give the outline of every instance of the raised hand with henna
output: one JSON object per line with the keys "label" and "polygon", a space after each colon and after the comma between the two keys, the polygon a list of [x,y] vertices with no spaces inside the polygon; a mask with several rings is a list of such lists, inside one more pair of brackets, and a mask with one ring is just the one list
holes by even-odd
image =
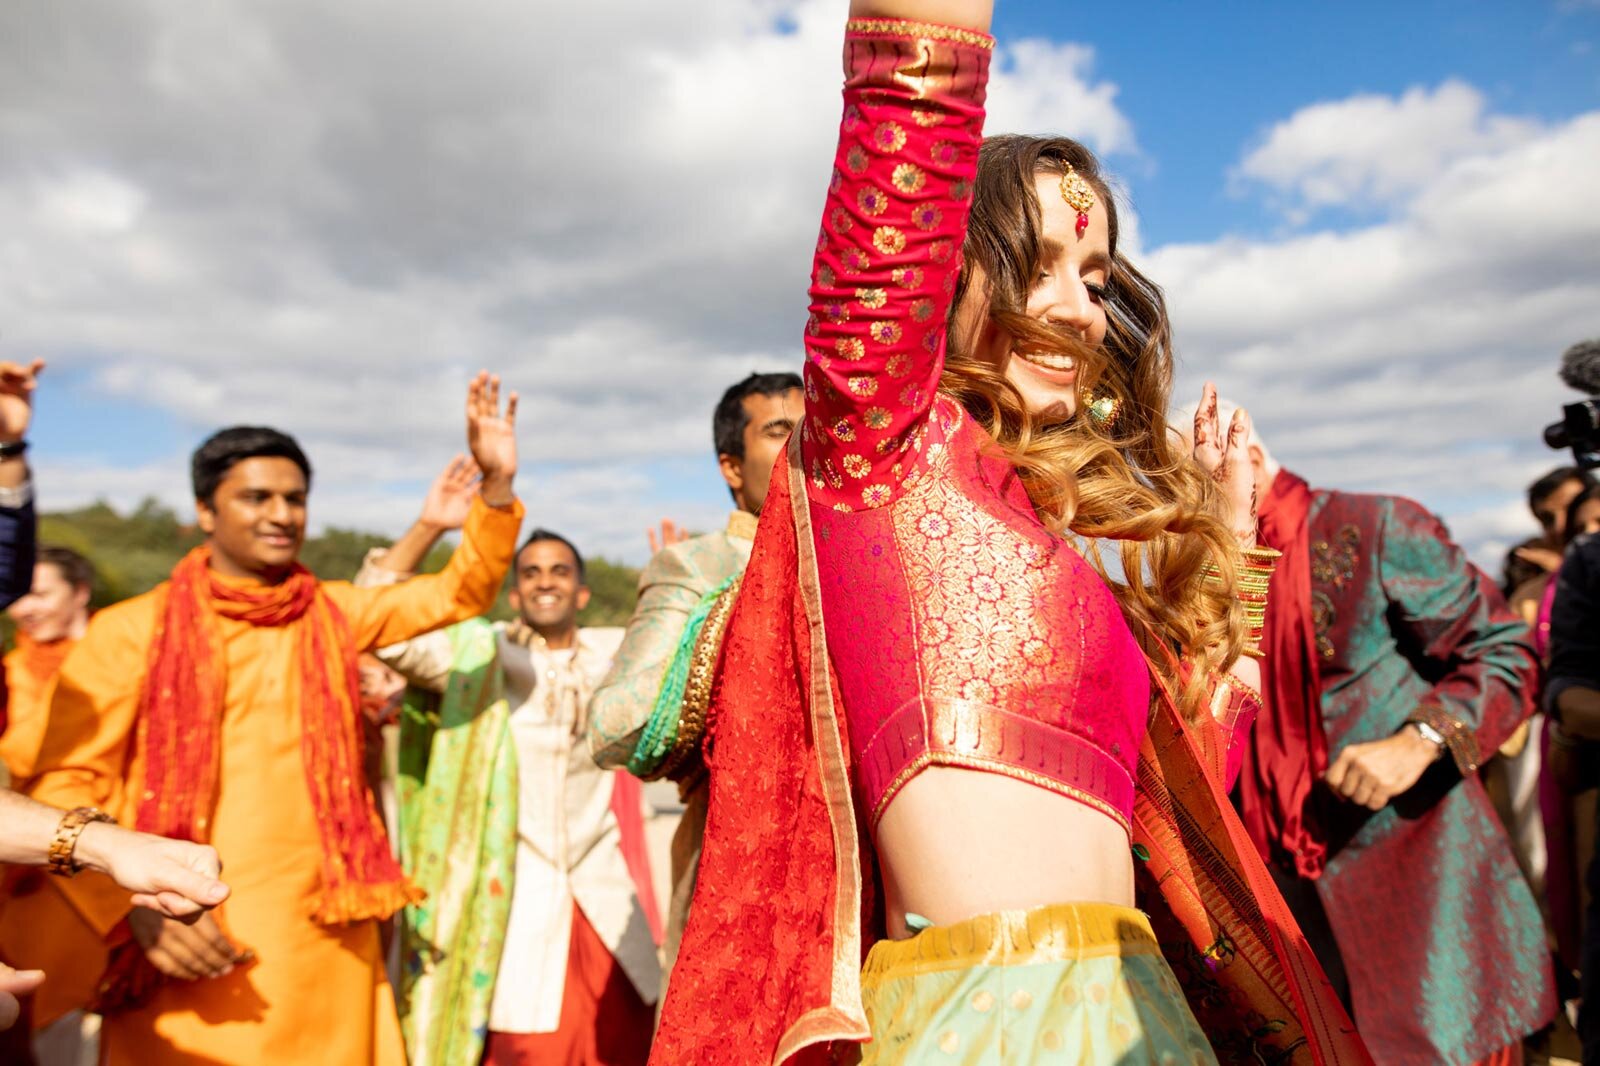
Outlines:
{"label": "raised hand with henna", "polygon": [[1250,418],[1243,408],[1236,409],[1225,432],[1220,424],[1217,389],[1212,382],[1206,382],[1194,419],[1193,434],[1193,458],[1216,482],[1230,505],[1232,527],[1243,548],[1255,547],[1257,532],[1257,501],[1253,469],[1249,456]]}

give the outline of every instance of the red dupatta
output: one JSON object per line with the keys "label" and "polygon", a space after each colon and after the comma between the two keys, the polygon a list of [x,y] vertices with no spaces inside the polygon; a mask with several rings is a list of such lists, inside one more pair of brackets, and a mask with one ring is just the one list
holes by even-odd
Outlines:
{"label": "red dupatta", "polygon": [[[703,745],[710,776],[709,811],[697,887],[652,1054],[651,1062],[829,1062],[835,1042],[846,1045],[870,1038],[858,985],[861,961],[875,931],[876,871],[861,837],[851,787],[843,716],[830,668],[797,434],[774,474],[750,563],[727,629]],[[1207,765],[1207,754],[1162,692],[1140,758],[1134,835],[1146,907],[1192,1005],[1224,1062],[1304,1062],[1320,1066],[1358,1066],[1372,1062]]]}
{"label": "red dupatta", "polygon": [[1324,869],[1327,852],[1326,835],[1315,807],[1317,786],[1328,766],[1328,745],[1321,716],[1319,667],[1314,623],[1308,522],[1312,495],[1306,482],[1286,470],[1280,470],[1260,508],[1261,541],[1283,553],[1271,582],[1263,639],[1263,693],[1266,699],[1256,729],[1249,735],[1239,786],[1242,818],[1261,857],[1271,862],[1276,855],[1291,860],[1299,877],[1316,880]]}

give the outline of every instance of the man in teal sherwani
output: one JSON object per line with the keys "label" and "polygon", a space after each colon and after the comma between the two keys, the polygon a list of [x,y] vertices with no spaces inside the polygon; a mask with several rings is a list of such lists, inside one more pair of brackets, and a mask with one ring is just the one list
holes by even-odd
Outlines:
{"label": "man in teal sherwani", "polygon": [[1377,1061],[1389,1066],[1464,1066],[1477,1062],[1521,1063],[1521,1040],[1553,1018],[1557,1000],[1540,914],[1476,771],[1534,710],[1537,667],[1528,632],[1434,516],[1410,499],[1311,489],[1254,442],[1263,542],[1285,552],[1271,585],[1265,641],[1264,710],[1252,738],[1238,789],[1242,816],[1332,976],[1344,975],[1356,1025]]}

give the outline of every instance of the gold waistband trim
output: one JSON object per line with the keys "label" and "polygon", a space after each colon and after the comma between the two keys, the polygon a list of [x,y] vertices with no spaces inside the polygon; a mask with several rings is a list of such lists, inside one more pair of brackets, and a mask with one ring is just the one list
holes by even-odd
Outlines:
{"label": "gold waistband trim", "polygon": [[863,987],[900,977],[961,968],[1020,966],[1042,963],[1161,953],[1147,916],[1136,908],[1097,902],[1051,904],[1025,910],[1001,910],[948,925],[931,927],[905,940],[877,942],[870,951],[862,972]]}

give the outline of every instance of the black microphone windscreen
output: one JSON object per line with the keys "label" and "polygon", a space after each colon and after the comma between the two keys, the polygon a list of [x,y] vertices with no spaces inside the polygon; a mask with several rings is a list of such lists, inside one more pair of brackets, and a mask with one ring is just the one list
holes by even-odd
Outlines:
{"label": "black microphone windscreen", "polygon": [[1573,344],[1563,353],[1559,375],[1562,381],[1571,388],[1590,395],[1600,395],[1600,339],[1592,339]]}

